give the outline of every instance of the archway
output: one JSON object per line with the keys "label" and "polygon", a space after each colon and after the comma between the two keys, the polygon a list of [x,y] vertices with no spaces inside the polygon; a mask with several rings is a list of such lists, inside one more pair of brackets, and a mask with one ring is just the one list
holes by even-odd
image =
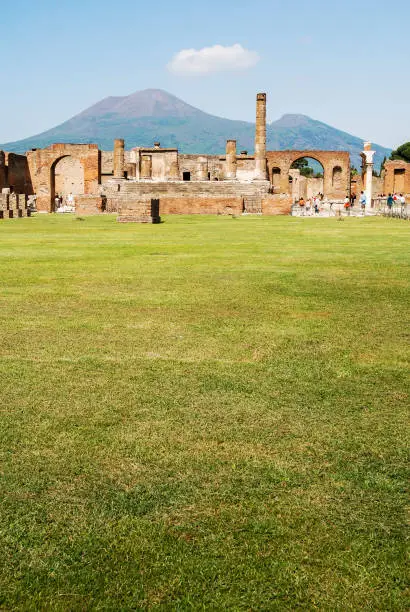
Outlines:
{"label": "archway", "polygon": [[55,199],[56,195],[61,195],[65,204],[67,201],[67,197],[70,193],[74,196],[84,194],[84,169],[80,160],[70,155],[58,158],[51,166],[51,205],[52,211],[55,211]]}
{"label": "archway", "polygon": [[290,167],[289,175],[292,177],[291,188],[292,200],[295,201],[302,197],[306,199],[311,198],[320,193],[324,193],[324,168],[321,162],[314,158],[308,157],[300,157],[294,160]]}

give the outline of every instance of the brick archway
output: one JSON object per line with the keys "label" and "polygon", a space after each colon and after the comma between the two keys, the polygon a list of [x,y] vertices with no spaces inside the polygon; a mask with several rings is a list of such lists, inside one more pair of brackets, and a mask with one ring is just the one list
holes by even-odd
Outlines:
{"label": "brick archway", "polygon": [[27,152],[28,161],[33,184],[33,189],[37,196],[37,210],[42,211],[49,212],[53,211],[54,203],[54,170],[57,163],[62,159],[66,157],[70,157],[80,162],[83,168],[84,174],[84,194],[97,194],[99,185],[101,180],[101,166],[99,149],[97,145],[93,144],[60,144],[52,145],[44,149],[38,149]]}
{"label": "brick archway", "polygon": [[[312,158],[321,164],[324,170],[324,196],[333,199],[338,199],[342,200],[350,190],[350,157],[348,152],[338,151],[302,150],[288,150],[284,151],[267,151],[267,160],[269,175],[271,179],[274,168],[280,168],[280,193],[290,194],[289,182],[288,178],[290,169],[293,163],[301,158]],[[333,184],[334,168],[340,168],[340,174],[337,184]]]}

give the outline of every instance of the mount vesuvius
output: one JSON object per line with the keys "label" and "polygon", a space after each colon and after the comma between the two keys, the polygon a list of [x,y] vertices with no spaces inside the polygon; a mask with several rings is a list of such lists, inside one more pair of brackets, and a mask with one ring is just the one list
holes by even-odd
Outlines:
{"label": "mount vesuvius", "polygon": [[[225,119],[206,113],[160,89],[147,89],[122,97],[107,97],[65,122],[40,134],[21,140],[0,145],[0,149],[21,153],[33,148],[42,148],[57,142],[95,143],[103,150],[112,150],[114,138],[125,138],[127,149],[137,146],[152,146],[154,141],[160,141],[163,147],[176,147],[183,153],[223,154],[225,150],[226,139],[233,138],[237,140],[238,149],[254,150],[254,123]],[[360,152],[363,146],[363,140],[302,114],[287,114],[267,126],[267,150],[296,149],[349,150],[353,166],[360,167]],[[374,144],[376,166],[379,166],[384,156],[390,156],[390,149]]]}

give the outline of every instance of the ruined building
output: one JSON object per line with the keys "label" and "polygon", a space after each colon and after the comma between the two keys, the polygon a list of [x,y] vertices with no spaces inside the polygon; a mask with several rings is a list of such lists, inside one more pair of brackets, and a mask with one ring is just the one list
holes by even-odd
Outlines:
{"label": "ruined building", "polygon": [[[184,155],[175,148],[161,148],[159,142],[148,148],[138,147],[126,152],[123,139],[114,140],[114,151],[100,151],[96,144],[55,144],[43,149],[33,149],[24,156],[0,153],[0,188],[12,186],[16,193],[37,194],[37,210],[47,212],[55,211],[55,194],[74,194],[77,213],[116,212],[119,207],[140,199],[161,200],[161,214],[201,214],[238,213],[287,214],[298,195],[309,196],[320,191],[329,199],[342,200],[350,190],[350,160],[347,151],[266,151],[266,94],[258,93],[256,100],[255,154],[244,151],[237,152],[236,140],[227,140],[225,155]],[[301,177],[300,171],[291,168],[295,161],[305,157],[313,158],[323,166],[323,176],[319,179]],[[410,174],[405,168],[406,182]]]}

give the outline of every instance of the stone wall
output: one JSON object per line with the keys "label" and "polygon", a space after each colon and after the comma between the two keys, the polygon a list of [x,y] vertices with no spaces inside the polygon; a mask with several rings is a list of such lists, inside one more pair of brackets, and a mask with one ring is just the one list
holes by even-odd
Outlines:
{"label": "stone wall", "polygon": [[75,197],[75,211],[78,216],[83,216],[99,214],[105,211],[105,199],[103,196],[93,195],[82,195]]}
{"label": "stone wall", "polygon": [[79,159],[72,156],[67,156],[60,159],[54,166],[55,182],[55,193],[66,197],[70,192],[74,195],[79,195],[84,194],[84,169],[82,164]]}
{"label": "stone wall", "polygon": [[231,181],[161,182],[112,182],[106,185],[107,211],[113,211],[118,210],[121,200],[131,197],[138,199],[145,197],[154,198],[159,198],[161,202],[161,209],[163,214],[227,214],[232,213],[239,214],[244,211],[253,212],[260,212],[262,207],[262,198],[269,193],[270,186],[267,181],[263,182],[243,183]]}
{"label": "stone wall", "polygon": [[406,196],[409,201],[410,199],[410,164],[400,160],[386,161],[385,164],[384,193],[401,193]]}
{"label": "stone wall", "polygon": [[26,194],[10,193],[0,193],[0,219],[13,218],[19,218],[28,216],[32,216],[30,210],[28,206],[28,197]]}
{"label": "stone wall", "polygon": [[33,194],[33,188],[28,163],[26,156],[17,154],[0,151],[0,190],[6,187],[10,187],[16,193],[25,194],[29,195]]}
{"label": "stone wall", "polygon": [[292,203],[292,199],[289,195],[283,194],[274,194],[262,197],[262,215],[286,215],[290,214],[291,210]]}

